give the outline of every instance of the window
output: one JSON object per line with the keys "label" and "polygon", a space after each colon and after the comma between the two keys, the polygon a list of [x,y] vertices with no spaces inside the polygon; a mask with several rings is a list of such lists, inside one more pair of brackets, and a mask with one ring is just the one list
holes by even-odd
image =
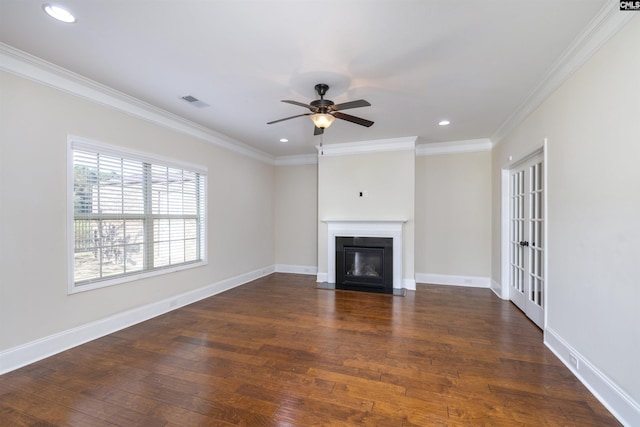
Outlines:
{"label": "window", "polygon": [[70,175],[71,206],[72,260],[70,292],[74,292],[102,287],[161,273],[202,265],[205,261],[205,206],[206,168],[188,165],[146,154],[71,137],[69,141],[71,170]]}

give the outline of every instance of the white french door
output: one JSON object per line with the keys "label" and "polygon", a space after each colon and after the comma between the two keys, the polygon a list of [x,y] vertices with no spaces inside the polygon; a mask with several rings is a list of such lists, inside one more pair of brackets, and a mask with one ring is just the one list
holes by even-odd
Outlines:
{"label": "white french door", "polygon": [[535,323],[542,329],[544,325],[544,239],[544,188],[543,157],[541,153],[510,170],[509,194],[510,198],[510,234],[509,247],[510,251],[509,278],[510,300],[517,306]]}

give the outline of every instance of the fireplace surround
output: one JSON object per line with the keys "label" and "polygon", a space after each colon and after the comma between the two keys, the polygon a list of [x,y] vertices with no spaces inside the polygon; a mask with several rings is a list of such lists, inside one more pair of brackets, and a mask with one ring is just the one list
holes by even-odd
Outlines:
{"label": "fireplace surround", "polygon": [[403,225],[407,221],[403,219],[395,220],[361,220],[349,219],[345,220],[325,219],[321,221],[327,224],[327,269],[326,282],[332,284],[336,284],[336,237],[361,237],[390,238],[392,241],[393,254],[392,269],[392,287],[396,289],[403,288],[402,276],[403,272]]}

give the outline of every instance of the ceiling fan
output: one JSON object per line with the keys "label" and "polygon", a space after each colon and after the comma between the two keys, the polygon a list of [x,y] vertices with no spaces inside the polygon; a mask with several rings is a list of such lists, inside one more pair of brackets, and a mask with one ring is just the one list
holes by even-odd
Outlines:
{"label": "ceiling fan", "polygon": [[312,101],[310,104],[306,104],[291,100],[281,100],[283,102],[307,108],[312,112],[297,115],[269,122],[266,124],[271,124],[303,116],[310,116],[314,124],[314,135],[320,135],[324,133],[324,129],[328,128],[334,120],[336,118],[344,120],[364,126],[369,127],[375,122],[340,112],[343,110],[361,107],[370,106],[371,104],[365,100],[359,100],[336,104],[332,101],[323,98],[329,88],[327,84],[321,83],[314,86],[321,99]]}

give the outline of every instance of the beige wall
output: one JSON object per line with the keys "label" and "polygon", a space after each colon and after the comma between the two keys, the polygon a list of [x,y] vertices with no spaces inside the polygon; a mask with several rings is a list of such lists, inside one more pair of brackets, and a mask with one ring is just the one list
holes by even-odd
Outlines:
{"label": "beige wall", "polygon": [[[403,231],[403,279],[414,279],[414,235],[415,155],[414,150],[397,151],[337,156],[320,156],[318,167],[318,253],[318,272],[327,273],[327,225],[321,221],[327,219],[342,220],[346,219],[365,220],[402,219],[406,220]],[[359,197],[359,191],[368,191],[368,197]]]}
{"label": "beige wall", "polygon": [[[415,272],[419,274],[432,274],[458,276],[475,276],[489,279],[491,275],[491,152],[478,152],[415,157]],[[276,264],[303,266],[316,266],[320,256],[326,263],[326,233],[319,245],[324,249],[319,254],[316,228],[325,226],[318,218],[317,212],[318,182],[318,165],[280,166],[276,168],[275,189],[275,207]],[[365,187],[365,175],[360,170],[355,176],[348,177],[348,185],[343,182],[329,183],[326,192],[340,199],[336,202],[348,207],[359,216],[371,218],[399,216],[398,212],[390,214],[386,206],[379,210],[376,202],[353,196]],[[325,172],[339,181],[339,175],[328,167],[343,171],[352,161],[359,161],[357,156],[325,157],[321,161],[328,159],[334,164],[325,167]],[[390,164],[393,155],[385,157],[388,153],[380,153],[373,156],[383,164]],[[341,217],[337,210],[330,214],[321,213],[326,218]],[[382,200],[396,192],[389,186],[389,192]]]}
{"label": "beige wall", "polygon": [[[274,256],[273,211],[274,167],[221,149],[193,138],[42,85],[5,73],[0,73],[1,102],[0,121],[0,351],[179,294],[273,264]],[[208,265],[188,270],[71,295],[67,294],[67,147],[68,133],[82,137],[206,166],[208,170]]]}
{"label": "beige wall", "polygon": [[[640,289],[638,266],[640,258],[640,186],[640,72],[640,16],[636,16],[523,123],[493,150],[493,194],[500,194],[500,167],[508,164],[510,155],[515,160],[548,138],[547,167],[548,216],[547,329],[557,335],[636,402],[640,402],[640,371],[637,365],[640,348]],[[493,279],[500,281],[500,227],[500,212],[499,197],[493,197]]]}
{"label": "beige wall", "polygon": [[431,274],[461,276],[476,276],[486,278],[491,277],[491,152],[481,152],[420,156],[416,157],[416,198],[415,269],[417,274]]}
{"label": "beige wall", "polygon": [[283,166],[276,167],[275,176],[275,225],[275,263],[279,264],[310,267],[316,268],[317,263],[317,164],[309,165]]}

